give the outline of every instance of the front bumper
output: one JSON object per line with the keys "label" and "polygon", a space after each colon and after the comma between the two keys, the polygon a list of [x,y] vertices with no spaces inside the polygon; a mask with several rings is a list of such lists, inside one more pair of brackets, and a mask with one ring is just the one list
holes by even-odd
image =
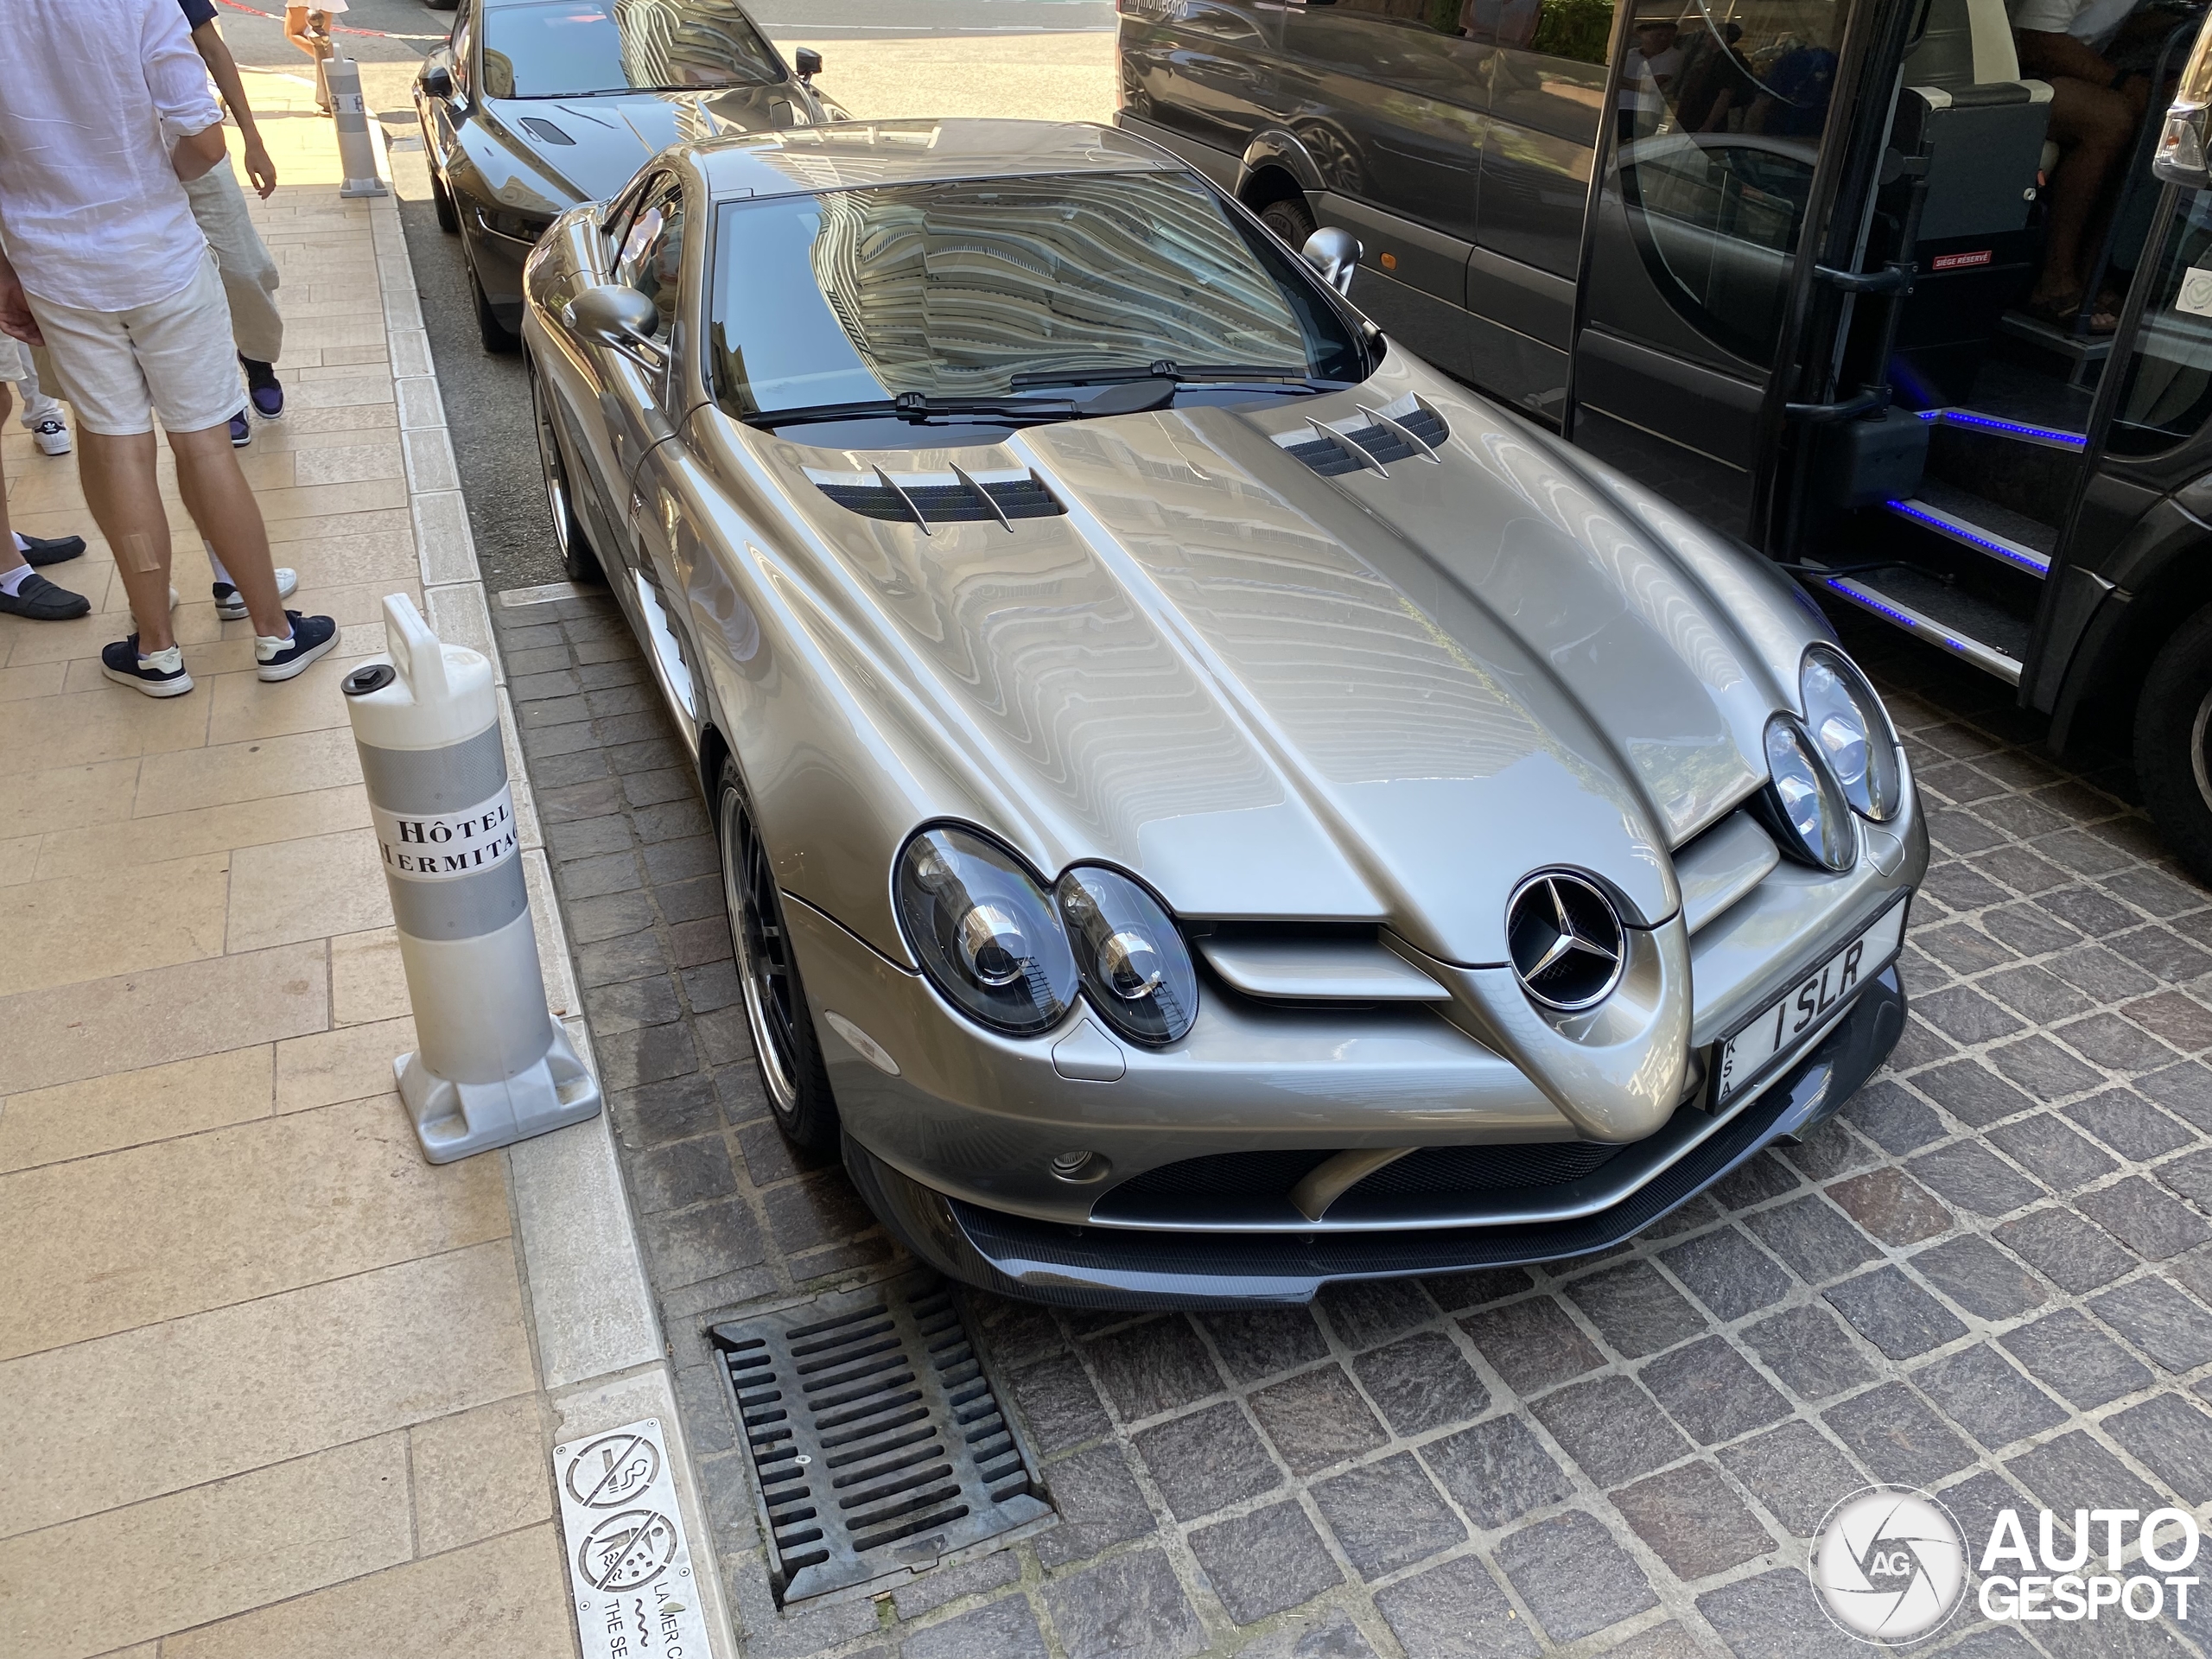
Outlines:
{"label": "front bumper", "polygon": [[1872,982],[1815,1049],[1688,1154],[1606,1209],[1567,1220],[1531,1224],[1370,1232],[1240,1233],[1149,1230],[1045,1222],[944,1195],[912,1179],[848,1136],[845,1161],[869,1206],[922,1258],[956,1279],[1012,1297],[1063,1305],[1132,1309],[1306,1302],[1329,1281],[1440,1274],[1557,1260],[1601,1251],[1642,1231],[1773,1144],[1798,1136],[1834,1112],[1885,1060],[1904,1032],[1906,1000],[1894,965]]}

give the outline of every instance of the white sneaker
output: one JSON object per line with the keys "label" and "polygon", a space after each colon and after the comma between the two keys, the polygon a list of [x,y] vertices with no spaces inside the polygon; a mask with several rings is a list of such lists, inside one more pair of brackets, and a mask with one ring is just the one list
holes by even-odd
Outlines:
{"label": "white sneaker", "polygon": [[[226,620],[245,620],[250,613],[244,597],[232,583],[217,582],[212,587],[216,612],[219,619]],[[277,566],[274,570],[280,600],[289,598],[297,590],[297,575],[293,569]]]}
{"label": "white sneaker", "polygon": [[37,446],[42,454],[51,458],[68,454],[72,448],[71,438],[64,422],[59,416],[48,416],[35,423],[32,429]]}

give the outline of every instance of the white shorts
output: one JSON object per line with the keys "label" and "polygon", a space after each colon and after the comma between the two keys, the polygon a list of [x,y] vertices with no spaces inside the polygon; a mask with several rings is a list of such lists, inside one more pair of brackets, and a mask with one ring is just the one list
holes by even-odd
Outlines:
{"label": "white shorts", "polygon": [[187,434],[224,424],[245,405],[229,308],[215,253],[211,249],[186,287],[161,301],[121,312],[99,311],[27,296],[60,384],[47,388],[74,406],[80,429],[109,436],[149,432],[156,418],[166,431]]}

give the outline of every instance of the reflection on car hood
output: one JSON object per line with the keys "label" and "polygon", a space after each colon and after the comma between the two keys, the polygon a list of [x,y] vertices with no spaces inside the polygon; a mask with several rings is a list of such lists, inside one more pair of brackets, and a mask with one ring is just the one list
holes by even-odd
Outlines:
{"label": "reflection on car hood", "polygon": [[[842,621],[901,696],[933,706],[944,765],[1007,815],[992,824],[1049,872],[1082,857],[1108,859],[1139,873],[1186,918],[1376,918],[1440,958],[1474,965],[1505,961],[1504,912],[1513,888],[1535,869],[1569,865],[1602,875],[1647,925],[1671,916],[1680,902],[1668,853],[1762,784],[1761,732],[1817,622],[1758,561],[1723,548],[1657,504],[1633,506],[1585,459],[1396,355],[1389,371],[1357,391],[1243,409],[1195,408],[1034,428],[995,448],[842,454],[757,434],[745,438],[842,569],[823,573],[855,598]],[[918,529],[841,506],[823,482],[932,481],[956,463],[977,480],[1033,469],[1065,514]],[[1309,416],[1361,429],[1370,410],[1418,393],[1450,428],[1438,454],[1327,477],[1273,438],[1313,438]]]}
{"label": "reflection on car hood", "polygon": [[[557,209],[614,195],[650,157],[672,143],[699,142],[734,133],[787,128],[810,121],[809,95],[791,83],[692,92],[647,92],[594,98],[484,99],[480,105],[483,125],[563,193]],[[546,124],[574,142],[563,144],[537,124]]]}

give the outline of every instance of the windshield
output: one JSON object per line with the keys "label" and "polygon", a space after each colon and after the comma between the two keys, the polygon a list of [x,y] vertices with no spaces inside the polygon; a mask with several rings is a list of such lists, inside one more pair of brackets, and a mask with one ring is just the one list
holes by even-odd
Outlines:
{"label": "windshield", "polygon": [[783,66],[734,0],[561,0],[557,3],[486,7],[484,15],[483,87],[493,98],[559,98],[648,90],[685,90],[778,83],[785,78]]}
{"label": "windshield", "polygon": [[1183,380],[1233,368],[1224,378],[1353,381],[1363,377],[1363,353],[1351,326],[1271,236],[1243,223],[1198,181],[1169,172],[1051,175],[884,186],[725,205],[720,209],[711,312],[717,399],[740,418],[803,408],[876,402],[912,393],[928,398],[990,397],[1156,372],[1164,364]]}

